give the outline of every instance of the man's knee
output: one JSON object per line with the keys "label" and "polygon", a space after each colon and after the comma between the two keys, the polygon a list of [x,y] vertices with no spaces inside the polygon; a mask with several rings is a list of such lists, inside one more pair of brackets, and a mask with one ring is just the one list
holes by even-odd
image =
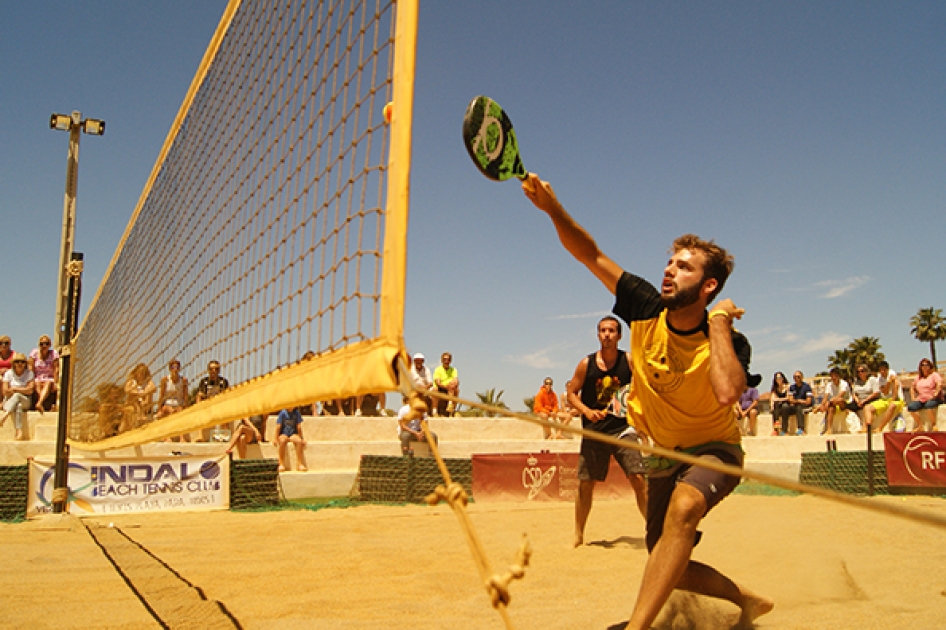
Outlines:
{"label": "man's knee", "polygon": [[678,527],[695,528],[706,513],[707,505],[705,497],[699,490],[685,483],[679,483],[674,490],[666,514],[665,528]]}

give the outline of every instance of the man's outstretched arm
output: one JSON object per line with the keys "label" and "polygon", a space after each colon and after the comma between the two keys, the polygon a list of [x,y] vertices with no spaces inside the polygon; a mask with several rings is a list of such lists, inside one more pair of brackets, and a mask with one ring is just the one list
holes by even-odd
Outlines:
{"label": "man's outstretched arm", "polygon": [[522,185],[523,192],[535,206],[546,213],[551,219],[561,242],[567,251],[588,268],[605,286],[613,295],[623,271],[617,264],[600,250],[592,236],[572,218],[557,199],[550,183],[541,180],[536,174],[530,173]]}

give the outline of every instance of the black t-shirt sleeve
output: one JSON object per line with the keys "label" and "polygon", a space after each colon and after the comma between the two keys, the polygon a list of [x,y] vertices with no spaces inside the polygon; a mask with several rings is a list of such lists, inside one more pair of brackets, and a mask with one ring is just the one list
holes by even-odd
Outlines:
{"label": "black t-shirt sleeve", "polygon": [[739,331],[733,329],[732,336],[733,346],[736,356],[746,373],[747,380],[749,376],[749,367],[751,360],[751,346],[747,338]]}
{"label": "black t-shirt sleeve", "polygon": [[647,281],[635,275],[625,271],[618,282],[615,293],[616,299],[612,312],[627,323],[654,318],[658,316],[663,308],[659,291]]}

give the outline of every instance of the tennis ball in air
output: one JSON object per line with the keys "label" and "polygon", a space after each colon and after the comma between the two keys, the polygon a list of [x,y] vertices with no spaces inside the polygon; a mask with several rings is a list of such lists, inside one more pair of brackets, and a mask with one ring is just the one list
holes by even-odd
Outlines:
{"label": "tennis ball in air", "polygon": [[389,102],[384,106],[383,111],[383,116],[386,124],[390,124],[392,118],[393,108],[393,103]]}

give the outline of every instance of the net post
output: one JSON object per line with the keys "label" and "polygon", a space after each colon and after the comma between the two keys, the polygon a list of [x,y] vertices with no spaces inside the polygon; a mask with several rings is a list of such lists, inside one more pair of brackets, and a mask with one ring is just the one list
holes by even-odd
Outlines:
{"label": "net post", "polygon": [[866,425],[867,445],[867,464],[868,496],[874,496],[874,468],[873,464],[874,460],[874,455],[872,443],[872,423],[868,421]]}
{"label": "net post", "polygon": [[66,309],[63,315],[64,327],[61,334],[68,343],[63,346],[60,361],[59,399],[53,489],[53,514],[65,513],[68,503],[68,484],[69,446],[66,442],[71,409],[71,395],[72,391],[71,374],[71,360],[81,292],[81,279],[83,259],[83,253],[72,252],[67,270],[68,275]]}

